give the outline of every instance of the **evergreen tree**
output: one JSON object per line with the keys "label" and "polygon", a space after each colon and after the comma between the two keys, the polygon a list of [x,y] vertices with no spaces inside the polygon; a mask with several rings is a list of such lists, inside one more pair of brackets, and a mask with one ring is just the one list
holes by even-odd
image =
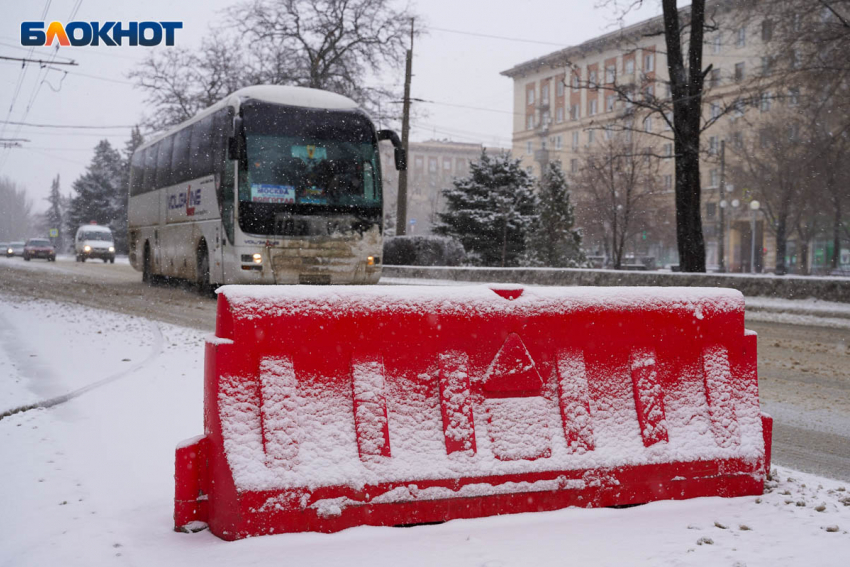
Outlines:
{"label": "evergreen tree", "polygon": [[52,182],[51,191],[47,200],[50,206],[44,215],[48,230],[53,229],[58,230],[58,236],[52,239],[57,251],[65,252],[65,235],[66,231],[64,226],[65,210],[67,204],[60,192],[60,178],[58,174]]}
{"label": "evergreen tree", "polygon": [[564,267],[578,267],[584,265],[586,261],[581,250],[581,234],[573,228],[575,220],[574,207],[570,201],[570,193],[565,176],[559,162],[550,163],[538,185],[538,203],[539,221],[532,229],[528,236],[526,255],[523,262],[531,266]]}
{"label": "evergreen tree", "polygon": [[437,234],[454,237],[462,243],[471,261],[476,264],[487,266],[517,266],[525,248],[526,238],[531,226],[537,222],[536,207],[532,178],[520,165],[520,161],[513,159],[507,154],[490,157],[484,150],[479,161],[470,163],[470,176],[454,180],[453,187],[443,190],[447,203],[447,212],[438,214],[439,219],[433,231]]}
{"label": "evergreen tree", "polygon": [[[73,235],[79,226],[93,221],[100,225],[110,226],[116,238],[116,250],[126,252],[126,187],[123,182],[125,178],[125,165],[121,155],[107,140],[103,140],[96,146],[94,156],[85,173],[72,183],[72,188],[74,192],[67,215],[66,226]],[[121,206],[123,197],[123,211]]]}

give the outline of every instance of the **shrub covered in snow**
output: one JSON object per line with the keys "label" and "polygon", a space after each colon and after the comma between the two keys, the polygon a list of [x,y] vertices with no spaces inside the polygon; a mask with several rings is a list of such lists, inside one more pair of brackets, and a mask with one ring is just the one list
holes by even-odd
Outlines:
{"label": "shrub covered in snow", "polygon": [[449,237],[437,236],[397,236],[385,238],[383,250],[384,264],[395,265],[436,266],[459,266],[466,260],[466,254],[461,243]]}

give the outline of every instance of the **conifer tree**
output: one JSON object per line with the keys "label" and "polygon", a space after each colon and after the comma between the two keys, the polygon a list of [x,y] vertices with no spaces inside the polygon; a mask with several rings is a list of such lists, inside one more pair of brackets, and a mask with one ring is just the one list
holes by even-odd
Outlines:
{"label": "conifer tree", "polygon": [[565,176],[559,162],[554,162],[549,164],[538,184],[538,204],[539,222],[533,226],[527,241],[527,250],[524,263],[531,266],[562,267],[578,267],[583,265],[586,261],[581,250],[581,234],[573,228],[575,220],[574,207],[570,201],[570,193]]}
{"label": "conifer tree", "polygon": [[[113,148],[107,140],[102,140],[96,147],[92,160],[85,173],[73,182],[72,188],[75,193],[71,200],[66,223],[70,233],[74,234],[79,226],[93,221],[100,225],[110,226],[116,239],[116,250],[126,251],[126,244],[122,249],[120,238],[126,243],[126,186],[123,182],[125,175],[124,161],[119,151]],[[122,195],[124,204],[122,211],[121,202]]]}
{"label": "conifer tree", "polygon": [[480,161],[470,163],[470,176],[454,180],[453,187],[442,190],[447,202],[447,212],[438,214],[439,219],[434,229],[436,234],[454,237],[462,243],[470,260],[475,264],[487,266],[517,266],[525,248],[526,238],[532,224],[536,223],[536,200],[533,190],[533,179],[520,165],[520,160],[512,159],[508,153],[491,157],[483,150]]}
{"label": "conifer tree", "polygon": [[57,173],[56,177],[52,182],[50,194],[47,199],[49,203],[49,207],[45,213],[45,219],[49,229],[57,229],[58,235],[52,239],[55,248],[60,252],[65,252],[65,228],[64,224],[65,210],[67,203],[60,192],[60,177]]}

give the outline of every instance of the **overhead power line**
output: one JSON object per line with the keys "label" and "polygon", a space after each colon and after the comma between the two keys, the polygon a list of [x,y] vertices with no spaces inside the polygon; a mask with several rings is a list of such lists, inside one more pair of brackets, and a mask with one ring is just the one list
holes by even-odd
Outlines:
{"label": "overhead power line", "polygon": [[5,56],[0,56],[0,60],[6,60],[25,63],[36,63],[42,65],[63,65],[76,66],[79,64],[72,60],[67,62],[53,61],[49,61],[40,59],[20,58],[11,57]]}
{"label": "overhead power line", "polygon": [[564,48],[569,46],[563,43],[517,38],[502,36],[472,32],[434,27],[429,27],[428,29],[447,33],[492,39],[507,41],[554,46]]}

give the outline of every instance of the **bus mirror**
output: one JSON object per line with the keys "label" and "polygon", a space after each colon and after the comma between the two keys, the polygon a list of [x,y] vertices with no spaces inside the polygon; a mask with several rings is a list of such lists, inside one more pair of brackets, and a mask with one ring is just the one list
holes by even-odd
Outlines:
{"label": "bus mirror", "polygon": [[398,147],[394,149],[395,166],[398,171],[403,171],[407,169],[407,152],[402,148]]}
{"label": "bus mirror", "polygon": [[397,170],[402,171],[407,169],[407,153],[398,136],[393,130],[379,130],[377,133],[377,141],[390,140],[394,147],[395,166]]}

